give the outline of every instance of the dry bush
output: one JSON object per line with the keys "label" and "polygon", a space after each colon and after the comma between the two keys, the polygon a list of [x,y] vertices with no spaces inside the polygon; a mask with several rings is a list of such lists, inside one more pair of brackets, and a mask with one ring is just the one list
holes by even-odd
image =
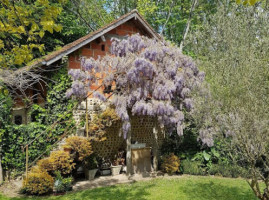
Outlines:
{"label": "dry bush", "polygon": [[54,181],[53,177],[49,175],[46,171],[42,170],[37,167],[36,167],[31,170],[32,171],[28,174],[28,178],[23,181],[23,186],[22,191],[27,194],[34,195],[42,195],[51,192],[53,189]]}
{"label": "dry bush", "polygon": [[168,174],[172,174],[179,171],[180,161],[178,157],[179,156],[174,155],[174,153],[170,153],[172,154],[166,155],[163,157],[163,162],[161,166],[161,169],[165,172],[170,173]]}
{"label": "dry bush", "polygon": [[66,143],[65,147],[67,148],[71,148],[77,155],[76,154],[76,159],[79,161],[83,161],[92,154],[92,149],[90,141],[88,138],[76,136],[73,136],[66,139]]}

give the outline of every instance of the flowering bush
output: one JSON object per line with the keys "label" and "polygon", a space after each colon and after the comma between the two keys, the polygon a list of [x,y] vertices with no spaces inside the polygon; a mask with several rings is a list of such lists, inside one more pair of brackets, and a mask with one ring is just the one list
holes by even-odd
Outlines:
{"label": "flowering bush", "polygon": [[170,174],[174,173],[179,171],[180,161],[178,157],[172,153],[171,154],[164,156],[162,166],[161,164],[161,169],[165,172],[169,173]]}
{"label": "flowering bush", "polygon": [[74,136],[70,137],[68,137],[65,142],[67,142],[66,143],[65,147],[70,148],[75,152],[77,161],[83,161],[92,154],[92,149],[91,145],[90,140],[84,137]]}
{"label": "flowering bush", "polygon": [[54,181],[53,177],[49,175],[46,171],[42,170],[37,167],[34,167],[28,175],[28,179],[25,179],[23,182],[23,186],[22,191],[25,193],[32,195],[40,195],[48,193],[52,191],[53,187]]}
{"label": "flowering bush", "polygon": [[183,55],[178,48],[164,41],[158,41],[137,35],[132,35],[126,39],[120,40],[114,39],[111,48],[111,55],[106,56],[101,59],[95,60],[93,58],[87,59],[82,59],[82,65],[83,71],[79,70],[70,70],[69,73],[73,80],[72,88],[67,92],[67,96],[73,95],[83,99],[88,92],[93,92],[93,95],[101,100],[107,100],[104,96],[96,91],[92,91],[90,86],[95,84],[97,79],[96,74],[101,71],[107,75],[102,81],[102,85],[106,88],[112,88],[108,91],[113,93],[113,98],[112,102],[115,107],[117,114],[122,121],[122,128],[125,138],[131,126],[130,121],[130,115],[147,115],[156,118],[161,127],[166,127],[169,132],[176,130],[179,135],[183,135],[183,125],[184,115],[182,110],[190,111],[193,107],[191,96],[191,92],[203,81],[205,73],[199,71],[194,62],[188,57]]}

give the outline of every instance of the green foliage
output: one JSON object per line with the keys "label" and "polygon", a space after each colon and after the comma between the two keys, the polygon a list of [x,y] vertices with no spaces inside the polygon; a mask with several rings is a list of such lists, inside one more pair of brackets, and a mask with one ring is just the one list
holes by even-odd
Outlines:
{"label": "green foliage", "polygon": [[239,178],[237,177],[250,178],[250,174],[248,169],[242,167],[235,164],[234,165],[230,164],[228,165],[226,164],[220,163],[218,164],[212,164],[211,168],[208,170],[208,174],[212,175],[216,175],[226,177]]}
{"label": "green foliage", "polygon": [[72,185],[73,179],[72,177],[64,178],[63,178],[60,172],[58,171],[55,172],[56,178],[55,177],[54,187],[55,191],[59,193],[69,191],[73,190],[72,189]]}
{"label": "green foliage", "polygon": [[237,5],[238,4],[242,4],[241,3],[244,5],[248,5],[252,6],[256,4],[256,3],[262,1],[260,0],[236,0]]}
{"label": "green foliage", "polygon": [[219,152],[214,149],[216,148],[211,148],[208,150],[204,150],[195,154],[192,159],[192,161],[198,161],[202,164],[201,165],[206,171],[211,168],[213,162],[214,163],[218,163],[218,162],[220,159],[220,154]]}
{"label": "green foliage", "polygon": [[[201,145],[197,138],[198,136],[197,129],[193,123],[189,123],[191,124],[185,128],[183,137],[180,137],[175,133],[170,136],[167,136],[162,146],[161,150],[161,154],[164,155],[174,153],[180,157],[181,163],[180,168],[180,172],[183,172],[184,174],[201,175],[206,175],[210,174],[214,175],[218,175],[226,177],[235,177],[237,176],[246,177],[244,169],[248,167],[246,163],[241,163],[241,166],[235,166],[235,161],[236,157],[230,154],[228,147],[225,142],[216,140],[214,147],[209,148]],[[242,172],[242,175],[238,174]],[[188,120],[186,122],[188,125]]]}
{"label": "green foliage", "polygon": [[164,154],[168,154],[173,152],[181,155],[181,157],[185,158],[187,155],[188,154],[195,154],[195,153],[200,151],[200,145],[197,141],[197,136],[195,133],[191,132],[192,133],[186,133],[184,130],[184,133],[182,137],[179,137],[177,133],[173,132],[171,136],[167,136],[164,141],[161,148],[161,152],[164,156]]}
{"label": "green foliage", "polygon": [[88,170],[95,169],[98,167],[98,162],[95,154],[91,154],[88,158],[85,159],[84,165]]}
{"label": "green foliage", "polygon": [[[12,100],[7,89],[3,86],[1,86],[1,81],[0,84],[0,111],[1,109],[0,116],[0,143],[2,142],[2,138],[6,131],[7,126],[10,124],[11,119],[11,115],[10,111],[12,108]],[[1,151],[1,146],[0,149]]]}
{"label": "green foliage", "polygon": [[45,171],[41,171],[41,170],[37,168],[33,168],[33,169],[28,175],[28,179],[25,179],[23,182],[22,192],[27,194],[34,195],[41,195],[46,194],[52,191],[53,187],[54,179]]}
{"label": "green foliage", "polygon": [[[39,135],[42,130],[43,132],[46,128],[46,126],[41,124],[36,123],[32,123],[28,125],[19,125],[21,126],[13,125],[9,125],[3,136],[2,142],[2,162],[4,170],[12,170],[14,169],[19,170],[23,170],[25,166],[25,149],[23,149],[28,142],[35,139],[37,135]],[[49,145],[49,141],[55,140],[49,136],[45,135],[45,136],[41,137],[32,144],[29,148],[29,162],[31,162],[40,155],[40,153],[46,149]]]}
{"label": "green foliage", "polygon": [[162,159],[161,169],[165,172],[169,173],[167,174],[172,174],[179,171],[180,162],[179,158],[175,155],[173,154],[175,153],[172,153],[168,155],[165,155]]}
{"label": "green foliage", "polygon": [[190,40],[192,49],[200,60],[200,64],[204,69],[207,75],[208,84],[203,91],[197,92],[196,105],[196,109],[193,114],[197,125],[203,130],[205,130],[206,134],[200,134],[201,140],[205,141],[211,138],[218,138],[224,142],[235,159],[234,164],[239,164],[250,169],[251,178],[250,185],[258,198],[262,199],[262,196],[269,196],[268,184],[266,190],[261,190],[259,185],[263,184],[267,184],[269,161],[268,147],[269,139],[269,109],[268,105],[269,99],[269,83],[268,52],[269,38],[268,40],[269,20],[268,9],[264,9],[258,5],[253,7],[232,5],[227,13],[227,7],[220,7],[217,13],[213,15],[210,21],[204,24],[203,30],[196,31],[190,36]]}
{"label": "green foliage", "polygon": [[[74,124],[72,116],[72,112],[70,112],[74,105],[73,101],[65,98],[65,93],[71,82],[68,76],[65,67],[51,77],[52,82],[49,85],[46,104],[44,108],[38,105],[33,105],[31,109],[30,116],[34,122],[32,122],[26,125],[17,125],[11,124],[11,120],[9,116],[11,108],[10,103],[2,105],[6,108],[6,115],[3,109],[0,115],[3,113],[5,117],[3,123],[7,124],[3,130],[2,157],[2,163],[5,170],[16,170],[20,171],[24,170],[25,164],[25,149],[23,149],[28,142],[35,140],[29,147],[29,163],[33,162],[38,157],[43,153],[46,155],[52,149],[52,145],[57,141],[60,140],[62,135],[71,133],[74,128]],[[55,120],[59,120],[60,123],[54,124]]]}
{"label": "green foliage", "polygon": [[198,161],[191,161],[190,159],[186,159],[181,161],[181,168],[184,174],[197,175],[205,175],[206,173],[201,166],[201,163]]}
{"label": "green foliage", "polygon": [[[165,37],[167,39],[174,42],[175,44],[179,45],[182,39],[186,26],[189,16],[191,8],[193,1],[181,1],[163,0],[157,3],[155,2],[157,7],[153,13],[146,15],[146,18],[155,29],[156,30],[160,30],[164,29],[163,34]],[[215,12],[218,5],[218,1],[213,1],[201,0],[196,7],[192,15],[191,31],[197,29],[201,27],[204,20],[207,19],[208,15]],[[168,16],[170,12],[170,17]]]}
{"label": "green foliage", "polygon": [[62,5],[66,0],[51,1],[37,0],[33,2],[29,1],[18,1],[4,0],[0,2],[0,12],[1,18],[0,25],[1,29],[0,40],[0,67],[10,67],[19,66],[27,63],[33,59],[38,52],[39,55],[44,53],[44,45],[41,41],[44,36],[46,32],[53,33],[54,31],[58,32],[62,30],[62,26],[56,22],[57,18],[62,10]]}

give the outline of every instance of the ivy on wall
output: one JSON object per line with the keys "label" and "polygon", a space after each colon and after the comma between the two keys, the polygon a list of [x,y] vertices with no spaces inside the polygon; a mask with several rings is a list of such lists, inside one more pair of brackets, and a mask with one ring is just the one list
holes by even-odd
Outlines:
{"label": "ivy on wall", "polygon": [[12,101],[10,97],[7,89],[0,84],[0,111],[1,109],[0,116],[0,144],[2,141],[1,139],[6,129],[5,127],[7,127],[10,122],[11,118],[11,114],[10,111],[12,107]]}
{"label": "ivy on wall", "polygon": [[[2,138],[2,165],[5,170],[14,171],[20,171],[24,170],[25,164],[25,155],[24,146],[35,139],[35,140],[29,147],[29,163],[33,162],[42,155],[46,155],[50,152],[52,145],[61,139],[63,135],[67,135],[74,131],[75,123],[73,120],[71,110],[73,109],[75,102],[65,97],[66,90],[71,86],[71,81],[67,73],[67,69],[64,67],[54,72],[50,79],[51,80],[47,88],[47,97],[45,107],[33,104],[30,110],[29,115],[32,122],[26,125],[16,125],[11,123],[11,118],[3,118],[1,109],[0,119],[5,125]],[[11,105],[5,103],[4,107],[10,110],[6,109],[8,113],[3,116],[10,116]]]}

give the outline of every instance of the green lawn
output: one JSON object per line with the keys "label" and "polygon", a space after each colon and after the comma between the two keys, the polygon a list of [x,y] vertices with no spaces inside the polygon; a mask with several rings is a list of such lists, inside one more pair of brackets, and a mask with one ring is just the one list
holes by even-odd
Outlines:
{"label": "green lawn", "polygon": [[169,179],[155,179],[148,181],[137,182],[133,184],[127,184],[101,188],[91,189],[73,193],[72,192],[63,196],[54,197],[32,198],[8,198],[0,195],[0,199],[7,200],[39,199],[60,200],[79,200],[83,199],[92,200],[153,200],[222,200],[256,200],[251,190],[246,182],[241,179],[235,179],[211,177],[183,176],[184,177]]}

